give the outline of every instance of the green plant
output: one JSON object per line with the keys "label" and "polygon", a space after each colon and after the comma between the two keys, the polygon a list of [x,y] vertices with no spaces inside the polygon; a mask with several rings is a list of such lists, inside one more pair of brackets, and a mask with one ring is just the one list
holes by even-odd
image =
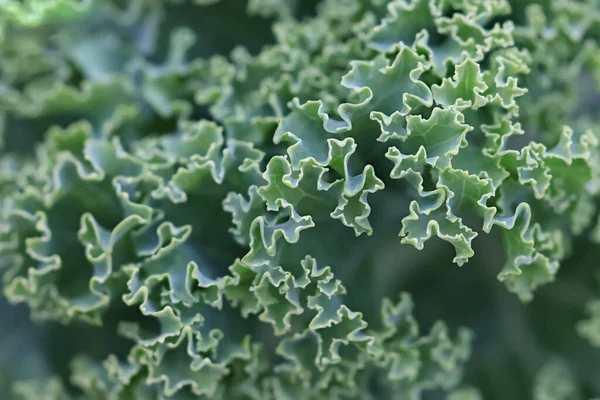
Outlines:
{"label": "green plant", "polygon": [[597,281],[599,173],[600,2],[592,0],[301,0],[132,0],[0,0],[0,266],[6,303],[0,304],[0,397],[22,399],[488,399],[575,400],[600,396],[600,298]]}

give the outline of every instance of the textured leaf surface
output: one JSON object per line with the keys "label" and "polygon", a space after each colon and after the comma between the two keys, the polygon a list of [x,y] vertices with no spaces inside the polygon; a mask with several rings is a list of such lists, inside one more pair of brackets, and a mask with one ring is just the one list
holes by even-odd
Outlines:
{"label": "textured leaf surface", "polygon": [[599,395],[600,314],[593,276],[597,268],[599,168],[598,113],[600,14],[597,1],[419,0],[255,0],[135,1],[0,0],[0,266],[4,303],[0,303],[0,393],[11,399],[438,399],[581,399]]}

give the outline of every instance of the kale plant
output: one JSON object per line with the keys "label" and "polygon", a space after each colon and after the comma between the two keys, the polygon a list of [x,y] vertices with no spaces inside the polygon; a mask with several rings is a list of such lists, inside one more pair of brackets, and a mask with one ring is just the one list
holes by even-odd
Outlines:
{"label": "kale plant", "polygon": [[243,400],[397,399],[402,400],[588,400],[600,396],[600,77],[600,1],[591,0],[0,0],[0,288],[0,398],[28,400],[238,399]]}

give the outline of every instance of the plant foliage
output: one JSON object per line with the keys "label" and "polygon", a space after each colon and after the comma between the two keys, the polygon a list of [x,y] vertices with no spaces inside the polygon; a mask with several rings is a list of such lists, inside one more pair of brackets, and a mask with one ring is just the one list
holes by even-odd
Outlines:
{"label": "plant foliage", "polygon": [[247,0],[0,0],[0,271],[5,301],[0,306],[0,397],[11,399],[400,399],[480,400],[489,399],[579,400],[600,396],[600,291],[598,287],[600,164],[600,3],[595,0]]}

